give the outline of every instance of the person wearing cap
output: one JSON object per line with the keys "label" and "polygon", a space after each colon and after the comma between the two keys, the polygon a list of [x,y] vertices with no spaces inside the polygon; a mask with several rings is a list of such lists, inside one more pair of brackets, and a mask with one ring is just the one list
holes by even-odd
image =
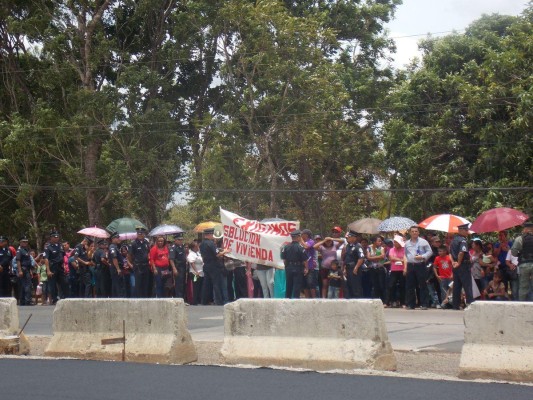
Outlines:
{"label": "person wearing cap", "polygon": [[88,298],[92,297],[92,278],[91,273],[89,267],[94,265],[88,254],[89,246],[93,241],[90,237],[85,237],[79,244],[75,246],[73,256],[77,262],[80,279],[80,287],[79,291],[80,297],[84,298]]}
{"label": "person wearing cap", "polygon": [[19,299],[19,305],[23,306],[28,305],[33,305],[31,291],[32,293],[32,261],[28,242],[30,242],[26,236],[22,236],[19,240],[19,246],[16,253],[17,274],[19,279],[19,286],[20,290]]}
{"label": "person wearing cap", "polygon": [[9,271],[12,260],[14,256],[9,246],[8,238],[4,235],[0,235],[0,297],[10,297],[10,280]]}
{"label": "person wearing cap", "polygon": [[218,251],[214,241],[214,229],[205,229],[203,233],[203,239],[200,245],[200,252],[204,265],[204,289],[202,292],[202,304],[207,305],[212,294],[214,294],[214,301],[216,305],[224,305],[223,285],[225,284],[222,267],[218,258],[223,256],[226,252],[225,251],[219,252]]}
{"label": "person wearing cap", "polygon": [[49,288],[53,306],[56,303],[60,295],[63,298],[67,297],[69,291],[68,286],[68,282],[64,267],[64,258],[65,254],[64,249],[59,240],[59,232],[53,230],[50,234],[50,243],[46,246],[43,257],[45,261],[47,271]]}
{"label": "person wearing cap", "polygon": [[413,226],[409,229],[410,239],[405,244],[405,265],[404,274],[406,277],[406,302],[407,308],[414,310],[416,303],[416,289],[419,288],[420,292],[420,310],[427,310],[429,303],[429,292],[426,281],[427,279],[427,262],[433,254],[430,244],[425,239],[421,238],[418,226]]}
{"label": "person wearing cap", "polygon": [[450,247],[450,255],[452,259],[453,271],[453,309],[460,310],[461,296],[462,289],[464,289],[465,295],[465,300],[467,306],[473,302],[471,263],[469,249],[467,239],[469,232],[469,223],[457,226],[458,230],[458,234],[455,235]]}
{"label": "person wearing cap", "polygon": [[124,261],[123,257],[119,249],[121,240],[118,232],[112,232],[110,236],[111,243],[108,250],[108,261],[110,265],[110,272],[112,284],[111,287],[111,297],[116,298],[124,298],[126,295],[125,283],[123,271]]}
{"label": "person wearing cap", "polygon": [[312,232],[308,229],[301,230],[300,243],[304,248],[307,255],[307,273],[304,278],[304,291],[306,298],[316,298],[318,291],[318,254],[315,248],[314,249],[315,242],[312,238]]}
{"label": "person wearing cap", "polygon": [[304,287],[304,278],[307,272],[308,255],[306,253],[304,248],[301,244],[301,233],[299,230],[295,230],[290,233],[292,241],[281,249],[281,258],[284,262],[286,275],[286,289],[285,298],[300,298],[301,291]]}
{"label": "person wearing cap", "polygon": [[519,279],[519,288],[518,293],[520,301],[533,301],[533,222],[527,222],[523,223],[523,229],[522,234],[516,238],[511,249],[511,254],[516,257],[518,257]]}
{"label": "person wearing cap", "polygon": [[[390,278],[388,282],[388,294],[387,298],[390,306],[405,306],[405,278],[403,274],[405,258],[405,251],[404,249],[405,243],[401,235],[395,235],[393,239],[393,246],[389,251],[388,258],[391,262],[390,273]],[[396,294],[399,292],[398,297]]]}
{"label": "person wearing cap", "polygon": [[111,297],[111,277],[109,263],[107,257],[107,242],[105,239],[101,239],[96,242],[98,247],[93,255],[93,261],[95,265],[96,295],[97,298],[107,298]]}
{"label": "person wearing cap", "polygon": [[361,268],[365,260],[365,253],[359,241],[360,234],[350,229],[346,235],[347,243],[342,252],[343,269],[343,273],[346,278],[346,285],[350,299],[359,299],[363,297],[363,276]]}
{"label": "person wearing cap", "polygon": [[133,296],[137,298],[150,298],[150,293],[151,271],[149,257],[150,249],[150,245],[146,237],[147,230],[142,226],[136,226],[136,232],[137,236],[129,248],[128,259],[133,266],[133,271],[135,279],[135,287]]}
{"label": "person wearing cap", "polygon": [[173,234],[174,242],[170,248],[169,253],[169,258],[175,281],[175,297],[184,299],[185,295],[186,270],[187,264],[187,251],[183,242],[184,236],[183,232]]}

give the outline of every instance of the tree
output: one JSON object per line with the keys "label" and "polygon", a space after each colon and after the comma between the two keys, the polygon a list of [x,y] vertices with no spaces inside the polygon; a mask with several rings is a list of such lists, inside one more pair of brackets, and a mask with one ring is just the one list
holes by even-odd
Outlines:
{"label": "tree", "polygon": [[[531,207],[531,200],[527,191],[514,190],[502,191],[490,189],[500,187],[531,187],[533,183],[532,166],[533,145],[529,129],[533,121],[530,109],[533,68],[531,53],[532,27],[530,6],[521,17],[485,16],[471,25],[464,34],[454,34],[441,39],[428,39],[422,43],[424,56],[420,67],[412,66],[405,74],[405,78],[391,94],[383,137],[387,163],[391,170],[391,187],[396,188],[450,188],[449,192],[403,193],[395,196],[395,208],[398,213],[420,219],[433,213],[448,212],[473,217],[485,209],[501,205],[507,205],[526,209]],[[451,190],[458,187],[489,188],[481,191]]]}

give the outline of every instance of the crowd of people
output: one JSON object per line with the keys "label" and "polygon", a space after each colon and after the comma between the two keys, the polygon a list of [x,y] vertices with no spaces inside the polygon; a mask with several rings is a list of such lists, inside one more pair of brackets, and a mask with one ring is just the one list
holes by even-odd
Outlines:
{"label": "crowd of people", "polygon": [[239,261],[223,248],[221,238],[215,238],[213,229],[204,230],[202,238],[185,244],[183,233],[175,234],[169,243],[164,235],[148,239],[146,228],[138,227],[135,240],[123,242],[115,231],[108,239],[85,238],[73,248],[65,241],[61,242],[59,232],[52,231],[42,253],[31,250],[27,236],[19,237],[18,248],[11,246],[7,237],[0,236],[0,297],[17,297],[19,305],[53,305],[61,298],[128,298],[171,297],[182,298],[190,305],[224,304],[243,297],[330,298],[380,298],[385,307],[401,307],[409,309],[446,308],[461,309],[477,299],[533,301],[533,223],[525,223],[522,234],[512,241],[506,231],[498,232],[498,242],[485,242],[476,237],[469,240],[468,225],[458,226],[458,234],[441,236],[437,233],[421,236],[419,228],[413,225],[405,235],[399,232],[388,238],[378,235],[368,238],[354,231],[344,232],[336,225],[327,236],[315,235],[308,229],[291,232],[292,242],[280,249],[285,269]]}

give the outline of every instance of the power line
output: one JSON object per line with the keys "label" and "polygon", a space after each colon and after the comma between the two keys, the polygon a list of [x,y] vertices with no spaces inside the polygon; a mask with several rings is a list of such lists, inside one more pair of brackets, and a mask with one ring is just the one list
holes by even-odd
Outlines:
{"label": "power line", "polygon": [[[166,189],[160,188],[138,187],[119,190],[119,192],[136,191],[146,190],[158,192],[189,193],[374,193],[391,192],[395,193],[410,192],[438,192],[461,191],[473,192],[482,191],[526,191],[533,190],[533,186],[516,186],[514,187],[461,187],[439,188],[435,187],[431,188],[363,188],[341,189],[323,189],[319,188],[313,189],[259,189],[237,188],[220,188],[204,189],[184,188]],[[48,191],[71,191],[102,190],[109,191],[113,189],[105,186],[79,186],[65,185],[57,186],[35,185],[24,185],[24,189],[32,189]],[[18,190],[23,186],[17,185],[0,185],[0,189]]]}

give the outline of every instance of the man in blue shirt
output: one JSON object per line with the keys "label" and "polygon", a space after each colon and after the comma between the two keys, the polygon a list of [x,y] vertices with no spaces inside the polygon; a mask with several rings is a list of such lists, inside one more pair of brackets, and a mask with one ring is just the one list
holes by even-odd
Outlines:
{"label": "man in blue shirt", "polygon": [[425,239],[419,237],[419,228],[416,226],[412,226],[409,231],[410,235],[410,239],[405,244],[405,265],[404,274],[406,277],[406,305],[411,310],[415,309],[416,303],[416,288],[418,287],[420,291],[420,297],[419,301],[421,310],[427,310],[429,303],[429,293],[426,281],[427,279],[427,261],[433,254],[431,247]]}

